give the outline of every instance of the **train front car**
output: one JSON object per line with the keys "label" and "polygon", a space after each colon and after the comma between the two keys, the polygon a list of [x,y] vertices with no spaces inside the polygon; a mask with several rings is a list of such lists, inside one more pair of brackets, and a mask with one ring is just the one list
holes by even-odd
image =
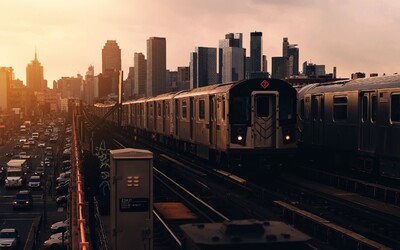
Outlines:
{"label": "train front car", "polygon": [[288,83],[284,81],[275,79],[252,79],[239,82],[233,85],[229,91],[229,140],[228,149],[229,163],[242,167],[246,165],[274,170],[276,166],[280,166],[289,162],[295,154],[296,148],[296,100],[297,94],[295,89]]}

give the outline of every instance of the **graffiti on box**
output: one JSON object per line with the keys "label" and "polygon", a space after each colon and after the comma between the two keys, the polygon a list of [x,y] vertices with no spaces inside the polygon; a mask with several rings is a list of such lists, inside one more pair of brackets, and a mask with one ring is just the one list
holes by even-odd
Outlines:
{"label": "graffiti on box", "polygon": [[104,196],[105,196],[110,193],[110,158],[109,151],[106,147],[106,143],[103,139],[100,144],[96,149],[96,155],[100,161],[101,165],[100,166],[100,182],[99,187],[103,195]]}

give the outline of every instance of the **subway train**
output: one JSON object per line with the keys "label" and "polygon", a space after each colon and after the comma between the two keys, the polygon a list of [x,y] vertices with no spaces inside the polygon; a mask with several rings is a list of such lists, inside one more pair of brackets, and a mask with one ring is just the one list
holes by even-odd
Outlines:
{"label": "subway train", "polygon": [[[273,170],[290,160],[290,156],[294,156],[297,148],[296,141],[296,104],[297,92],[291,85],[284,81],[275,79],[253,79],[234,82],[217,84],[171,93],[166,93],[151,97],[127,101],[122,104],[122,127],[134,135],[146,137],[180,151],[188,153],[213,162],[224,168],[232,168],[248,166],[255,166]],[[98,103],[94,105],[95,113],[98,117],[104,116],[115,105]],[[106,119],[110,122],[116,123],[117,115],[115,111]]]}
{"label": "subway train", "polygon": [[400,178],[400,75],[364,78],[347,81],[340,81],[327,84],[314,84],[308,85],[298,90],[298,143],[300,155],[312,158],[318,162],[320,167],[339,167],[345,170],[354,170],[391,178]]}

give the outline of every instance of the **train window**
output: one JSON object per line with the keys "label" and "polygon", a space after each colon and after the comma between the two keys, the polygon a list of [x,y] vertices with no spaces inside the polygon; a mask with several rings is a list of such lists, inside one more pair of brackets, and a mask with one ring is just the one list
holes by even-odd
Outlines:
{"label": "train window", "polygon": [[318,103],[318,99],[314,96],[312,97],[311,106],[311,113],[312,117],[314,120],[318,120],[319,119],[318,115],[319,117]]}
{"label": "train window", "polygon": [[199,100],[199,118],[200,120],[204,120],[205,116],[205,101],[203,100]]}
{"label": "train window", "polygon": [[161,116],[161,103],[158,103],[157,106],[158,116]]}
{"label": "train window", "polygon": [[269,106],[269,97],[264,95],[256,95],[256,113],[257,117],[269,117],[270,113]]}
{"label": "train window", "polygon": [[187,102],[186,101],[182,101],[182,118],[186,118],[187,116]]}
{"label": "train window", "polygon": [[166,104],[165,102],[165,109],[166,117],[168,117],[169,119],[170,110],[168,101]]}
{"label": "train window", "polygon": [[241,96],[243,97],[237,97],[233,98],[231,110],[233,110],[236,112],[230,112],[230,123],[233,124],[248,124],[250,121],[250,109],[249,97],[245,97]]}
{"label": "train window", "polygon": [[300,112],[299,116],[302,121],[304,118],[305,108],[304,99],[301,99],[300,104]]}
{"label": "train window", "polygon": [[346,120],[347,118],[347,97],[334,97],[333,100],[333,106],[334,104],[333,111],[333,117],[335,121]]}
{"label": "train window", "polygon": [[324,119],[324,114],[325,116],[324,110],[325,112],[324,101],[324,96],[321,96],[320,103],[320,120],[323,121]]}
{"label": "train window", "polygon": [[400,122],[400,94],[393,94],[391,97],[391,120],[395,122]]}
{"label": "train window", "polygon": [[371,98],[371,103],[372,101],[371,106],[372,104],[371,109],[371,121],[374,122],[376,121],[377,109],[377,99],[376,95],[373,95]]}
{"label": "train window", "polygon": [[222,118],[221,116],[222,120],[225,120],[226,111],[225,108],[225,96],[222,96],[222,104],[221,102],[222,108]]}
{"label": "train window", "polygon": [[368,120],[368,97],[364,95],[362,98],[362,121],[364,122]]}

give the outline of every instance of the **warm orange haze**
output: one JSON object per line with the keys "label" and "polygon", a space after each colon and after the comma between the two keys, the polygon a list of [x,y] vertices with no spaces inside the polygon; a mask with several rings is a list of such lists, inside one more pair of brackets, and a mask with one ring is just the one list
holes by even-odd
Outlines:
{"label": "warm orange haze", "polygon": [[0,249],[81,250],[165,250],[320,249],[400,249],[400,93],[399,47],[400,0],[348,0],[344,1],[292,0],[74,0],[65,1],[41,0],[31,1],[0,0]]}
{"label": "warm orange haze", "polygon": [[126,77],[133,64],[134,52],[141,52],[146,56],[146,39],[154,36],[166,38],[167,59],[167,69],[174,71],[180,66],[189,66],[190,53],[200,46],[218,48],[218,42],[227,32],[243,33],[243,45],[248,56],[250,51],[250,32],[257,31],[263,32],[263,54],[267,57],[269,73],[271,69],[271,58],[282,54],[281,44],[283,37],[288,37],[290,42],[298,45],[300,52],[300,65],[305,61],[326,65],[326,72],[332,72],[332,68],[336,65],[338,77],[350,77],[351,73],[357,72],[391,74],[398,72],[396,59],[400,52],[400,48],[396,44],[399,35],[396,31],[399,20],[400,3],[396,1],[348,1],[344,2],[328,1],[297,1],[293,0],[277,1],[247,1],[231,0],[213,2],[172,0],[173,1],[151,1],[121,0],[112,2],[106,1],[74,1],[62,2],[49,0],[18,2],[9,0],[1,1],[0,18],[0,66],[14,68],[15,78],[22,80],[26,85],[26,66],[34,57],[37,48],[38,59],[44,68],[44,78],[50,88],[54,81],[66,76],[85,75],[89,65],[93,65],[95,75],[101,72],[101,50],[107,40],[116,40],[121,48],[122,66]]}

